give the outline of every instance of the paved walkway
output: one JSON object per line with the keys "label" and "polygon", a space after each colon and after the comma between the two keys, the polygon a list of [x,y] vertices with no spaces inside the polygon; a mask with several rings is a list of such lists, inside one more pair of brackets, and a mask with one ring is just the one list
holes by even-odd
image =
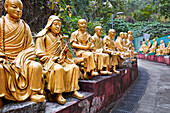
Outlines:
{"label": "paved walkway", "polygon": [[125,95],[120,102],[111,112],[112,113],[157,113],[170,113],[170,66],[166,66],[165,64],[152,62],[145,60],[139,59],[141,60],[138,60],[139,71],[139,75],[138,79],[131,88]]}

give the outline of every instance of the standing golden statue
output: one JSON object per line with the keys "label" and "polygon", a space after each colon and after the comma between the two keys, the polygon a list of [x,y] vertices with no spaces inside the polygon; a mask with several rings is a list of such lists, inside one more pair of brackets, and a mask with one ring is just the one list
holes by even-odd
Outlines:
{"label": "standing golden statue", "polygon": [[168,36],[169,40],[168,46],[164,49],[164,55],[166,55],[170,54],[170,36],[169,37]]}
{"label": "standing golden statue", "polygon": [[103,29],[101,26],[96,26],[95,29],[95,33],[93,37],[92,35],[92,42],[94,46],[93,45],[92,50],[95,54],[96,63],[97,69],[98,70],[100,74],[111,74],[113,73],[108,71],[109,61],[109,54],[103,53],[102,54],[103,50],[103,47],[102,38],[99,37],[102,35]]}
{"label": "standing golden statue", "polygon": [[8,14],[7,14],[1,18],[0,19],[0,82],[1,80],[0,87],[0,98],[4,97],[6,99],[16,101],[23,101],[30,97],[30,101],[40,102],[44,101],[45,97],[45,96],[37,94],[41,92],[42,86],[42,67],[40,63],[34,61],[36,55],[35,52],[35,48],[33,40],[29,26],[23,21],[25,20],[20,19],[22,15],[23,4],[22,4],[21,0],[6,0],[4,4],[4,7]]}
{"label": "standing golden statue", "polygon": [[153,39],[153,43],[150,49],[150,52],[148,53],[155,53],[155,51],[157,47],[157,43],[155,39]]}
{"label": "standing golden statue", "polygon": [[62,93],[65,92],[73,92],[72,96],[81,99],[85,98],[84,97],[83,95],[77,92],[77,90],[79,90],[78,82],[79,74],[79,67],[76,65],[74,63],[71,57],[67,44],[64,44],[63,39],[64,38],[61,34],[60,32],[61,28],[61,21],[58,17],[58,16],[53,15],[49,17],[47,24],[44,29],[37,34],[36,45],[37,55],[39,58],[41,63],[43,64],[44,68],[47,72],[46,77],[47,75],[47,88],[50,92],[50,94],[48,95],[50,99],[54,99],[56,101],[61,104],[64,104],[66,101],[67,100],[63,98]]}
{"label": "standing golden statue", "polygon": [[120,53],[116,51],[116,47],[115,44],[114,39],[116,32],[114,29],[110,29],[108,32],[108,36],[104,37],[103,42],[104,47],[103,48],[105,53],[108,53],[110,56],[109,62],[109,66],[110,70],[112,67],[113,69],[112,68],[113,72],[117,73],[121,73],[120,72],[116,70],[116,66],[118,65],[119,54]]}
{"label": "standing golden statue", "polygon": [[91,52],[92,46],[93,46],[92,44],[92,40],[91,36],[86,30],[87,24],[85,19],[81,19],[78,21],[78,25],[79,29],[72,33],[71,36],[70,42],[73,48],[75,48],[76,52],[76,56],[79,57],[83,57],[85,59],[84,66],[84,70],[83,68],[84,73],[83,77],[87,79],[91,78],[91,77],[99,74],[100,73],[96,72],[95,68],[96,68],[94,56],[93,52]]}

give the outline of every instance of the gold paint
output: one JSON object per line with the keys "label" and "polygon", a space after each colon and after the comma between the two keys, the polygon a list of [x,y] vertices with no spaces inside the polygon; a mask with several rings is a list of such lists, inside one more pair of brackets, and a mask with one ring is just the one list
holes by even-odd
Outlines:
{"label": "gold paint", "polygon": [[157,43],[155,39],[153,39],[153,43],[150,49],[150,52],[148,53],[155,53],[155,51],[157,47]]}
{"label": "gold paint", "polygon": [[62,97],[62,93],[65,92],[76,92],[75,94],[77,98],[81,98],[85,97],[83,95],[78,93],[77,90],[79,90],[78,82],[79,74],[79,68],[74,62],[71,57],[70,52],[67,45],[69,43],[64,44],[63,39],[64,38],[68,38],[67,36],[63,36],[60,34],[61,26],[61,21],[58,17],[58,16],[53,15],[49,17],[47,24],[44,29],[37,34],[36,45],[36,52],[44,68],[47,72],[46,77],[47,75],[47,89],[50,90],[51,95],[55,96],[55,101],[56,101],[61,104],[63,104],[67,101]]}
{"label": "gold paint", "polygon": [[110,29],[108,33],[108,36],[104,37],[103,42],[104,47],[103,48],[105,53],[108,53],[110,55],[109,64],[109,68],[112,69],[113,67],[113,72],[117,73],[121,73],[118,71],[116,71],[116,65],[118,65],[119,54],[120,53],[116,51],[116,47],[115,44],[114,39],[116,32],[114,29]]}
{"label": "gold paint", "polygon": [[5,10],[9,13],[7,15],[1,18],[0,19],[0,79],[1,83],[0,88],[0,98],[5,97],[3,98],[15,101],[25,101],[29,96],[31,100],[36,102],[40,102],[44,101],[45,97],[46,96],[40,95],[37,93],[41,90],[42,86],[42,67],[40,63],[34,61],[35,57],[35,48],[33,40],[29,26],[22,20],[20,18],[22,15],[22,11],[23,5],[21,1],[19,0],[6,0],[4,6]]}
{"label": "gold paint", "polygon": [[92,51],[94,52],[95,56],[95,61],[96,59],[95,63],[96,61],[97,71],[101,72],[99,73],[101,74],[111,74],[113,73],[108,71],[109,61],[109,54],[103,53],[103,49],[102,38],[99,37],[102,35],[103,29],[101,26],[96,26],[95,29],[95,33],[93,37],[92,35],[92,42],[94,46],[93,45]]}
{"label": "gold paint", "polygon": [[70,42],[72,46],[76,51],[76,56],[79,57],[83,57],[85,61],[84,60],[84,65],[83,69],[84,73],[83,78],[89,79],[92,76],[98,75],[98,72],[95,72],[96,65],[95,64],[94,54],[91,52],[91,48],[93,47],[92,43],[92,39],[90,34],[86,31],[87,23],[86,25],[86,20],[82,19],[81,18],[78,22],[78,25],[79,29],[71,34],[71,37]]}
{"label": "gold paint", "polygon": [[168,55],[170,52],[170,36],[167,38],[169,38],[169,42],[168,45],[164,50],[164,55]]}
{"label": "gold paint", "polygon": [[164,52],[163,52],[165,49],[165,42],[164,44],[163,40],[160,41],[160,46],[159,47],[156,51],[156,55],[164,55]]}

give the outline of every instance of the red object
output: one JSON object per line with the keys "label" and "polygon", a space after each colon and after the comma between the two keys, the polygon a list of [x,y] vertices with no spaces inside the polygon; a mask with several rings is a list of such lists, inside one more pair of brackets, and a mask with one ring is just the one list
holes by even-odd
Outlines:
{"label": "red object", "polygon": [[156,62],[163,63],[164,63],[164,56],[156,56]]}
{"label": "red object", "polygon": [[164,63],[170,66],[170,56],[164,56]]}

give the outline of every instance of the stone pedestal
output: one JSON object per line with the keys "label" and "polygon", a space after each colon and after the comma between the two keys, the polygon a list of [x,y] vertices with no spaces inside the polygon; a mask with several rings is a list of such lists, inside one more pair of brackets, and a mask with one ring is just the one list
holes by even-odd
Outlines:
{"label": "stone pedestal", "polygon": [[29,101],[27,102],[14,102],[6,100],[7,101],[9,102],[6,102],[6,103],[10,102],[8,103],[10,104],[6,104],[1,107],[0,112],[1,113],[44,113],[46,106],[46,101],[39,103]]}
{"label": "stone pedestal", "polygon": [[145,54],[145,58],[143,59],[148,60],[149,58],[148,59],[149,55],[147,54]]}
{"label": "stone pedestal", "polygon": [[149,60],[151,61],[155,61],[155,55],[150,55]]}
{"label": "stone pedestal", "polygon": [[167,56],[164,56],[164,63],[170,66],[170,56],[169,55],[165,55]]}
{"label": "stone pedestal", "polygon": [[141,59],[145,59],[145,54],[141,54],[140,58],[141,56]]}
{"label": "stone pedestal", "polygon": [[164,63],[164,56],[156,56],[156,62],[160,63]]}

